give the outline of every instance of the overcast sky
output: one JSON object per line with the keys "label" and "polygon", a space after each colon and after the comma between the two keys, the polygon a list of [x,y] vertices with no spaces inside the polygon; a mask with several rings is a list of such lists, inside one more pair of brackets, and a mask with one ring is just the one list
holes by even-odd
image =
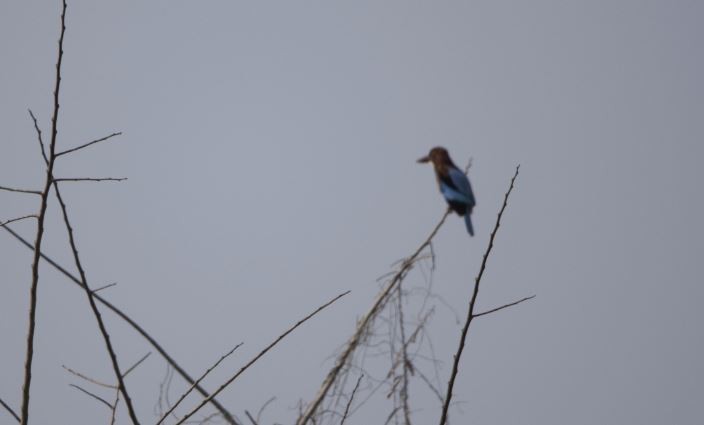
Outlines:
{"label": "overcast sky", "polygon": [[[453,424],[701,424],[704,395],[704,289],[702,285],[704,117],[704,3],[696,1],[296,1],[218,2],[73,0],[68,8],[58,144],[60,151],[120,130],[122,137],[59,160],[56,176],[129,177],[123,183],[65,185],[65,193],[90,285],[118,284],[102,293],[146,328],[195,377],[236,343],[246,344],[205,382],[215,388],[291,324],[340,291],[353,292],[294,333],[217,398],[241,418],[275,396],[262,422],[293,423],[299,398],[310,401],[332,364],[331,356],[348,337],[378,290],[377,277],[389,271],[392,263],[416,250],[446,209],[429,166],[414,163],[433,146],[444,145],[459,165],[473,158],[470,176],[478,202],[474,215],[475,238],[468,237],[461,219],[452,215],[435,239],[437,312],[430,327],[442,384],[446,383],[461,326],[452,310],[463,317],[472,284],[504,193],[517,163],[522,168],[483,281],[477,307],[483,310],[536,293],[536,299],[474,322],[461,365],[451,416]],[[45,173],[27,109],[32,108],[48,136],[60,7],[59,1],[0,2],[0,185],[40,189]],[[67,385],[81,382],[61,368],[63,364],[110,383],[111,367],[84,295],[51,269],[41,267],[31,417],[33,424],[108,423],[108,409]],[[5,232],[0,232],[0,397],[19,411],[32,253]],[[166,365],[155,353],[126,380],[139,416],[151,424]],[[104,314],[123,366],[149,352],[152,348],[110,312]],[[48,210],[45,252],[67,266],[73,265],[55,201]],[[436,397],[414,382],[414,424],[437,423],[440,410]],[[0,221],[37,211],[33,196],[1,192]],[[382,398],[379,409],[359,410],[348,424],[382,424],[390,405]],[[12,226],[33,241],[34,223],[22,222]],[[413,271],[408,284],[423,286],[423,274]],[[172,402],[186,385],[174,377]],[[0,411],[0,424],[14,423],[6,411]],[[118,423],[129,422],[123,410]]]}

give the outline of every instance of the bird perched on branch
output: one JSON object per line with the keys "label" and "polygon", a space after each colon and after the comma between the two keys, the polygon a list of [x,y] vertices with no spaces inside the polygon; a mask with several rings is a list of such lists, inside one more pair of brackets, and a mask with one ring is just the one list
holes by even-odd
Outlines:
{"label": "bird perched on branch", "polygon": [[432,162],[435,171],[440,191],[451,209],[459,215],[464,217],[468,233],[473,236],[474,232],[471,220],[471,213],[476,203],[470,183],[465,173],[454,164],[446,149],[442,147],[433,147],[427,156],[418,159],[417,163],[423,163]]}

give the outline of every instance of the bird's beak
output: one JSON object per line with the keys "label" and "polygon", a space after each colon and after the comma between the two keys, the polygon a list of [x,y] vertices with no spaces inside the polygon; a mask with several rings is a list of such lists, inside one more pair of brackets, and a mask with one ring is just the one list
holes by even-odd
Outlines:
{"label": "bird's beak", "polygon": [[425,156],[417,160],[418,163],[426,163],[430,161],[430,157],[429,156]]}

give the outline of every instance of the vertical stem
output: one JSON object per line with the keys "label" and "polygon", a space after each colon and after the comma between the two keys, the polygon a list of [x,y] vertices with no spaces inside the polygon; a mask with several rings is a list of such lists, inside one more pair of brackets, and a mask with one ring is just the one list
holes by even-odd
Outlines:
{"label": "vertical stem", "polygon": [[34,256],[32,266],[32,281],[30,291],[29,322],[27,337],[27,345],[25,363],[25,372],[22,392],[21,421],[22,425],[28,424],[30,392],[32,373],[32,365],[34,350],[34,336],[36,325],[37,289],[39,278],[39,265],[42,241],[44,230],[44,222],[49,192],[52,184],[52,176],[55,157],[55,148],[57,136],[57,125],[59,109],[59,95],[61,76],[61,68],[63,53],[63,43],[65,31],[65,15],[67,6],[65,0],[63,0],[62,5],[60,38],[58,44],[58,57],[56,65],[56,77],[54,93],[54,109],[52,119],[52,131],[49,149],[49,160],[47,166],[44,189],[41,195],[41,203],[38,218],[37,232],[34,247]]}

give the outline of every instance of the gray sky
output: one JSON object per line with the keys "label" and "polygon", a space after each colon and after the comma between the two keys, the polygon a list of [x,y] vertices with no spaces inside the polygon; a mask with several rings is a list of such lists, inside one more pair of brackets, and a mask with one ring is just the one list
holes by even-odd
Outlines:
{"label": "gray sky", "polygon": [[[277,396],[264,421],[291,423],[299,397],[309,401],[332,364],[329,356],[343,343],[379,288],[374,280],[423,241],[445,209],[429,167],[414,164],[431,146],[444,145],[459,164],[474,158],[470,175],[478,202],[474,217],[476,237],[468,238],[462,220],[453,215],[434,240],[438,263],[433,290],[461,315],[498,209],[516,163],[522,167],[478,300],[481,310],[535,293],[536,300],[474,322],[455,392],[459,404],[451,412],[454,424],[700,424],[704,347],[701,276],[704,204],[701,194],[704,123],[703,3],[694,1],[252,2],[70,1],[58,145],[63,149],[121,130],[121,138],[60,160],[57,176],[127,176],[123,184],[76,184],[64,189],[91,285],[120,282],[103,294],[147,328],[195,376],[238,342],[246,344],[206,382],[213,389],[279,333],[322,302],[349,288],[354,292],[287,339],[218,398],[240,416]],[[39,188],[44,169],[26,108],[32,107],[48,135],[59,12],[58,0],[0,3],[0,140],[0,185]],[[69,387],[78,381],[60,368],[63,364],[110,382],[111,367],[84,296],[49,268],[42,268],[32,401],[33,423],[106,423],[106,408]],[[31,263],[31,253],[2,231],[0,243],[3,294],[0,298],[0,397],[19,409]],[[150,423],[166,364],[154,354],[127,382],[140,417]],[[449,374],[460,328],[451,310],[440,303],[431,328],[443,384]],[[105,313],[122,364],[129,364],[151,349],[129,327]],[[59,210],[50,204],[45,251],[64,264],[72,265]],[[0,220],[37,211],[35,198],[0,192]],[[436,398],[414,386],[415,423],[435,423],[440,416]],[[381,423],[387,412],[361,410],[351,424]],[[13,226],[33,240],[32,222]],[[174,377],[174,399],[185,385]],[[422,276],[415,272],[409,281],[421,286]],[[3,410],[0,423],[13,423]]]}

